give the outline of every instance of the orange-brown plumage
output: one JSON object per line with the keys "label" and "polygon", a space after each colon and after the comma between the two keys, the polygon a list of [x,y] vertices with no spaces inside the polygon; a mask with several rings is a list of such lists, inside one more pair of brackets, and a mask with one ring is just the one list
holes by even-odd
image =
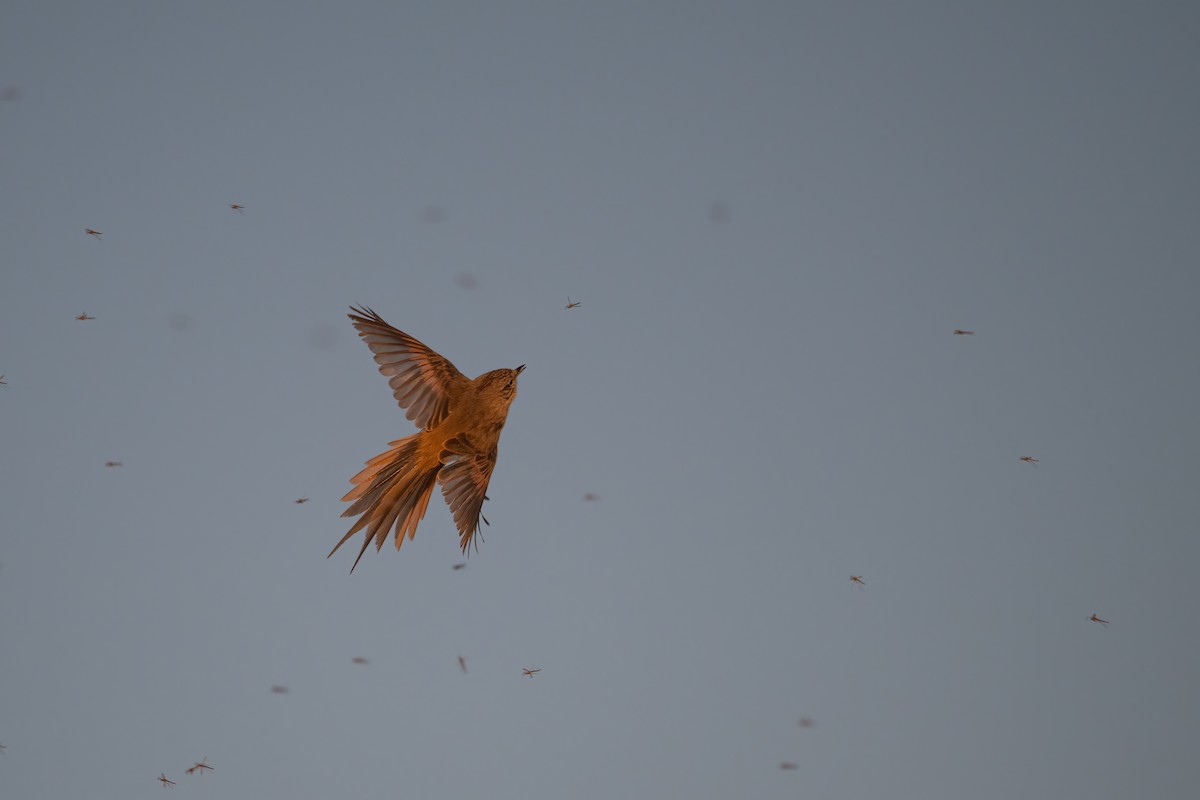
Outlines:
{"label": "orange-brown plumage", "polygon": [[368,460],[366,467],[351,479],[355,487],[342,498],[352,504],[342,515],[360,517],[329,555],[359,531],[366,530],[356,565],[373,539],[378,551],[393,528],[397,550],[406,536],[411,540],[425,513],[435,485],[439,483],[460,534],[462,551],[466,551],[479,527],[481,509],[497,455],[499,437],[516,390],[516,377],[524,368],[493,370],[470,381],[453,364],[414,338],[390,326],[374,312],[365,308],[352,308],[351,321],[374,354],[381,373],[388,377],[396,401],[421,431],[390,443],[390,449]]}

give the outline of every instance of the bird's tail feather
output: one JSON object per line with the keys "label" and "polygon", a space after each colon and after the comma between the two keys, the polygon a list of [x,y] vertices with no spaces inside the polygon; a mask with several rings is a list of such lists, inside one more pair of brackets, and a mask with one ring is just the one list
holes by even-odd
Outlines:
{"label": "bird's tail feather", "polygon": [[351,573],[373,539],[380,550],[390,530],[395,525],[395,543],[398,550],[405,537],[413,538],[418,524],[425,514],[441,464],[436,461],[425,470],[417,461],[419,433],[390,443],[390,449],[370,459],[365,468],[351,479],[355,487],[342,498],[353,503],[341,516],[361,515],[341,541],[330,551],[330,556],[354,534],[365,528],[366,532],[362,548],[352,568]]}

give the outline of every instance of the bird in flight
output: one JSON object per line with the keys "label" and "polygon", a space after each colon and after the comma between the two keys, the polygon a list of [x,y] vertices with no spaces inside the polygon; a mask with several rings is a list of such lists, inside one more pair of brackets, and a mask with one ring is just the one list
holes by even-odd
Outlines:
{"label": "bird in flight", "polygon": [[119,467],[123,466],[122,462],[116,461],[106,461],[104,466],[110,468],[115,467]]}
{"label": "bird in flight", "polygon": [[302,496],[304,497],[299,498],[294,501],[295,504],[302,504],[306,503],[310,499],[306,496]]}
{"label": "bird in flight", "polygon": [[783,762],[779,765],[781,770],[796,770],[799,766],[795,763],[791,762]]}
{"label": "bird in flight", "polygon": [[862,575],[850,575],[850,581],[858,584],[865,587],[866,585],[862,579]]}
{"label": "bird in flight", "polygon": [[176,783],[167,778],[164,773],[160,773],[160,775],[157,780],[161,782],[164,788],[173,787],[177,784]]}
{"label": "bird in flight", "polygon": [[810,718],[807,717],[803,717],[798,720],[798,726],[805,728],[810,728],[815,726],[815,722]]}
{"label": "bird in flight", "polygon": [[98,240],[102,240],[102,232],[100,231],[89,228],[85,228],[85,234],[93,236]]}
{"label": "bird in flight", "polygon": [[245,206],[238,204],[234,203],[229,205],[231,209],[238,213],[244,213]]}
{"label": "bird in flight", "polygon": [[7,390],[7,384],[5,380],[4,382],[4,375],[0,373],[0,387],[6,388]]}
{"label": "bird in flight", "polygon": [[1039,462],[1039,459],[1031,456],[1021,456],[1020,460],[1027,463],[1033,463],[1035,464]]}
{"label": "bird in flight", "polygon": [[289,688],[287,686],[277,685],[273,685],[271,688],[271,692],[279,694],[285,694],[289,692]]}
{"label": "bird in flight", "polygon": [[76,320],[85,321],[89,320],[93,320],[96,318],[88,315],[86,312],[80,314],[75,317]]}
{"label": "bird in flight", "polygon": [[360,516],[329,556],[360,530],[365,530],[364,540],[351,572],[374,539],[378,552],[392,529],[397,550],[406,536],[412,540],[437,483],[459,530],[461,550],[466,553],[479,529],[482,505],[497,458],[499,437],[516,392],[517,377],[525,367],[492,370],[472,380],[460,373],[451,362],[414,338],[387,324],[380,316],[366,307],[353,307],[349,319],[372,352],[382,374],[388,377],[397,403],[421,431],[390,443],[390,449],[366,462],[367,466],[351,479],[355,487],[341,499],[353,503],[341,516]]}
{"label": "bird in flight", "polygon": [[578,301],[573,303],[568,295],[567,298],[568,302],[565,308],[569,310],[573,308],[580,307],[582,302]]}
{"label": "bird in flight", "polygon": [[535,674],[540,672],[542,670],[539,668],[523,668],[523,676],[527,676],[532,678]]}
{"label": "bird in flight", "polygon": [[1109,621],[1100,618],[1094,613],[1089,617],[1090,621],[1096,622],[1104,625],[1108,625]]}
{"label": "bird in flight", "polygon": [[466,662],[465,657],[459,655],[457,658],[460,668],[463,673],[467,672]]}
{"label": "bird in flight", "polygon": [[975,331],[964,330],[960,329],[956,329],[953,331],[954,335],[974,335]]}
{"label": "bird in flight", "polygon": [[214,768],[207,764],[205,756],[201,761],[196,763],[191,767],[184,771],[189,775],[197,772],[203,776],[205,770],[214,770]]}
{"label": "bird in flight", "polygon": [[364,665],[368,664],[368,660],[364,657],[356,657],[352,658],[352,663],[357,664]]}
{"label": "bird in flight", "polygon": [[465,568],[466,562],[456,563],[456,564],[452,565],[452,569],[456,571]]}

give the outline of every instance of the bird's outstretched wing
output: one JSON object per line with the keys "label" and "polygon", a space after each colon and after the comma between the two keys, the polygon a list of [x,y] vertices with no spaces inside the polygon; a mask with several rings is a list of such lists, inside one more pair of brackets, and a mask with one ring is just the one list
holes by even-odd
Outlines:
{"label": "bird's outstretched wing", "polygon": [[497,460],[497,445],[493,443],[481,448],[463,433],[446,441],[439,458],[444,465],[438,473],[438,481],[441,485],[444,498],[450,509],[461,537],[460,543],[465,553],[479,529],[482,507],[491,475]]}
{"label": "bird's outstretched wing", "polygon": [[359,334],[371,350],[382,374],[388,378],[395,398],[400,407],[406,410],[406,417],[423,429],[428,430],[446,417],[449,409],[449,398],[459,389],[469,384],[469,380],[456,369],[452,363],[414,338],[391,326],[367,307],[352,307],[353,313],[348,315]]}

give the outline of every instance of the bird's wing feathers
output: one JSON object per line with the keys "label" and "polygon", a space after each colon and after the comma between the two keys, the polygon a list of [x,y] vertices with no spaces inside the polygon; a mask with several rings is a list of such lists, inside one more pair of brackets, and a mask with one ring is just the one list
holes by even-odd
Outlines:
{"label": "bird's wing feathers", "polygon": [[389,325],[376,313],[365,307],[352,307],[353,313],[348,315],[359,334],[371,350],[382,374],[388,378],[395,398],[401,408],[406,410],[406,417],[423,429],[429,430],[448,415],[449,399],[456,387],[468,384],[469,380],[456,369],[452,363],[414,338]]}
{"label": "bird's wing feathers", "polygon": [[462,551],[466,551],[478,531],[482,505],[497,457],[497,447],[494,443],[485,449],[480,448],[463,433],[446,441],[439,458],[444,465],[438,473],[438,481],[442,486],[442,492],[460,533]]}

